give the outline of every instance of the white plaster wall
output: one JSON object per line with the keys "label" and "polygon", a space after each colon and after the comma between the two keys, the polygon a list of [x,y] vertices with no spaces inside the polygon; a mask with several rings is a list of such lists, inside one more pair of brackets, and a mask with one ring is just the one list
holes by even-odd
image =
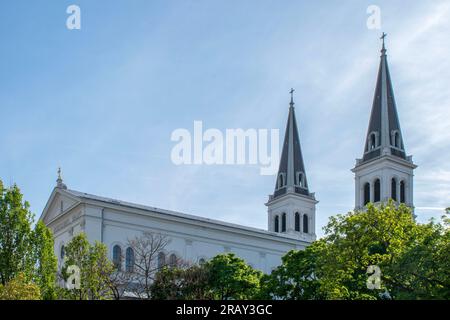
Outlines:
{"label": "white plaster wall", "polygon": [[[280,265],[282,256],[292,249],[304,249],[307,243],[292,238],[288,238],[272,233],[248,231],[212,225],[208,227],[205,222],[192,220],[184,221],[183,219],[175,218],[168,220],[159,213],[138,213],[127,210],[120,210],[87,204],[80,204],[72,214],[66,214],[63,220],[71,222],[64,227],[59,229],[55,234],[55,250],[60,264],[60,248],[62,244],[67,244],[73,236],[80,232],[85,232],[90,241],[103,241],[107,247],[110,259],[112,259],[112,247],[118,243],[122,248],[122,252],[124,256],[128,240],[140,235],[144,232],[152,232],[164,234],[169,238],[170,242],[165,250],[167,254],[176,253],[179,258],[196,264],[201,258],[208,259],[225,252],[233,252],[255,268],[267,273]],[[50,225],[51,229],[64,222],[58,221]]]}

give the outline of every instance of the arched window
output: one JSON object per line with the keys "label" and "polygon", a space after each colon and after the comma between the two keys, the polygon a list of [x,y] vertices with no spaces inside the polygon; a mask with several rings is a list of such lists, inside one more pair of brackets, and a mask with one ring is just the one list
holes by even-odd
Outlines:
{"label": "arched window", "polygon": [[274,230],[275,232],[279,232],[279,217],[277,216],[275,216],[274,225]]}
{"label": "arched window", "polygon": [[122,253],[121,248],[119,245],[115,245],[113,248],[113,263],[117,270],[121,271],[121,263]]}
{"label": "arched window", "polygon": [[170,267],[176,267],[177,265],[177,256],[175,254],[171,254],[169,258],[169,263]]}
{"label": "arched window", "polygon": [[406,201],[405,184],[404,180],[403,182],[402,180],[400,183],[400,201],[401,203],[405,203]]}
{"label": "arched window", "polygon": [[299,233],[300,229],[300,215],[297,211],[295,214],[295,231],[298,231]]}
{"label": "arched window", "polygon": [[369,151],[370,151],[376,148],[376,135],[375,133],[371,133],[369,137],[369,149],[368,147]]}
{"label": "arched window", "polygon": [[158,255],[158,268],[161,268],[165,266],[166,262],[166,256],[164,252],[160,252]]}
{"label": "arched window", "polygon": [[392,178],[391,181],[391,199],[394,199],[392,200],[397,201],[397,180],[394,178]]}
{"label": "arched window", "polygon": [[60,258],[63,259],[64,259],[65,255],[65,247],[63,244],[60,249]]}
{"label": "arched window", "polygon": [[367,182],[364,186],[364,205],[367,205],[370,201],[370,184],[368,183]]}
{"label": "arched window", "polygon": [[398,131],[397,130],[394,134],[394,146],[398,148],[402,147],[400,145],[400,136]]}
{"label": "arched window", "polygon": [[280,173],[278,181],[278,188],[282,188],[284,185],[284,180],[283,175],[284,174]]}
{"label": "arched window", "polygon": [[305,188],[305,183],[304,176],[303,172],[298,172],[297,175],[297,185],[303,188]]}
{"label": "arched window", "polygon": [[306,214],[304,215],[303,216],[303,233],[307,233],[309,232],[308,217]]}
{"label": "arched window", "polygon": [[282,215],[282,221],[281,232],[286,232],[286,215],[284,212]]}
{"label": "arched window", "polygon": [[376,179],[374,185],[374,202],[380,202],[381,198],[381,189],[380,180],[378,179]]}
{"label": "arched window", "polygon": [[134,270],[134,250],[130,247],[129,246],[126,250],[126,271],[129,272],[133,272]]}

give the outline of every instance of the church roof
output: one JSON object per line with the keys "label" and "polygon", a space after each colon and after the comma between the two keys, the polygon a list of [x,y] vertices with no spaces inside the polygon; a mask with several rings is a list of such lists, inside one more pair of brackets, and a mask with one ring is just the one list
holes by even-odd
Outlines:
{"label": "church roof", "polygon": [[360,164],[384,155],[391,155],[406,160],[406,155],[397,111],[392,83],[388,66],[385,44],[384,43],[385,34],[383,34],[383,44],[381,52],[380,62],[376,86],[366,140],[363,158]]}
{"label": "church roof", "polygon": [[275,189],[272,198],[276,198],[288,193],[295,193],[310,196],[307,179],[306,178],[306,172],[302,154],[295,113],[293,98],[293,94],[294,90],[292,88],[291,93],[291,99],[288,118],[286,128],[281,156]]}
{"label": "church roof", "polygon": [[[265,238],[282,243],[289,242],[293,244],[303,245],[306,240],[287,234],[280,234],[257,228],[222,221],[174,211],[129,202],[111,198],[100,196],[65,188],[56,187],[53,192],[39,220],[44,220],[54,196],[57,193],[70,196],[80,200],[78,203],[88,201],[92,201],[111,205],[121,207],[125,210],[134,209],[139,210],[148,214],[156,214],[169,219],[181,219],[186,222],[194,223],[199,226],[208,227],[214,229],[224,228],[230,231],[242,234],[245,233],[253,236]],[[54,218],[54,220],[62,216],[60,215]],[[46,222],[51,223],[51,221]]]}

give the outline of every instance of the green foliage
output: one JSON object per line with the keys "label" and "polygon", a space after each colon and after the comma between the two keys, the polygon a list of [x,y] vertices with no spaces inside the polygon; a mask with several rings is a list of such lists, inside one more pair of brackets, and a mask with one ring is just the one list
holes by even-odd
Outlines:
{"label": "green foliage", "polygon": [[32,230],[31,226],[33,221],[33,215],[29,210],[29,204],[23,201],[19,188],[15,185],[11,188],[5,189],[0,181],[0,282],[4,285],[15,277],[20,273],[24,273],[29,278],[32,273],[34,262],[32,240]]}
{"label": "green foliage", "polygon": [[175,300],[179,299],[194,300],[203,300],[212,298],[212,294],[209,288],[209,278],[210,274],[208,268],[204,265],[195,265],[187,268],[175,267],[165,267],[156,274],[156,277],[151,287],[151,298],[155,300]]}
{"label": "green foliage", "polygon": [[39,285],[41,292],[42,298],[46,300],[51,300],[56,298],[55,286],[57,271],[57,259],[54,253],[54,242],[52,232],[45,225],[42,221],[38,221],[38,222],[33,233],[33,242],[35,250],[35,257],[37,262],[36,267],[36,271],[34,275],[34,282]]}
{"label": "green foliage", "polygon": [[245,261],[237,257],[231,253],[216,256],[205,264],[209,271],[209,286],[215,299],[225,300],[234,299],[251,299],[258,296],[260,287],[260,280],[262,276],[261,272],[254,269],[245,263]]}
{"label": "green foliage", "polygon": [[367,268],[371,265],[378,265],[382,271],[383,286],[381,290],[387,290],[392,293],[393,286],[398,287],[397,279],[389,273],[390,266],[398,261],[402,254],[412,246],[418,235],[417,225],[409,208],[403,205],[398,208],[392,203],[376,207],[370,204],[366,211],[350,213],[333,217],[325,228],[326,234],[325,241],[328,247],[321,263],[324,279],[324,291],[329,293],[327,297],[335,299],[377,299],[380,295],[380,290],[371,290],[367,288]]}
{"label": "green foliage", "polygon": [[32,227],[34,216],[30,211],[28,202],[24,201],[19,188],[15,185],[9,188],[5,188],[0,180],[0,283],[4,285],[8,283],[20,275],[26,278],[27,281],[33,281],[40,287],[40,291],[43,299],[55,299],[56,258],[53,251],[53,237],[50,231],[42,222],[38,222],[33,231]]}
{"label": "green foliage", "polygon": [[212,299],[226,300],[233,299],[253,299],[259,297],[260,281],[263,274],[259,271],[255,270],[233,254],[229,253],[216,256],[208,262],[202,265],[196,265],[185,268],[179,267],[165,267],[156,274],[155,280],[152,285],[151,292],[152,299],[193,299],[197,300]]}
{"label": "green foliage", "polygon": [[81,233],[73,238],[67,245],[65,251],[65,256],[64,265],[62,269],[62,278],[66,281],[70,275],[67,271],[69,266],[76,265],[80,270],[80,289],[62,290],[60,294],[63,294],[62,298],[77,300],[95,300],[110,299],[114,296],[111,287],[111,279],[115,269],[113,263],[108,259],[106,246],[96,241],[92,246],[89,242],[85,234]]}
{"label": "green foliage", "polygon": [[40,290],[38,286],[32,282],[28,281],[23,273],[18,273],[16,277],[11,280],[5,285],[0,284],[0,300],[40,300],[41,296]]}
{"label": "green foliage", "polygon": [[183,299],[181,285],[182,280],[183,282],[183,269],[176,267],[172,268],[164,267],[156,273],[155,279],[150,288],[150,295],[153,300],[170,300]]}
{"label": "green foliage", "polygon": [[396,281],[402,284],[401,286],[392,288],[394,296],[400,299],[450,299],[450,231],[442,225],[432,222],[418,227],[419,231],[419,235],[414,246],[409,247],[401,257],[391,267],[392,276],[395,277]]}
{"label": "green foliage", "polygon": [[316,241],[304,250],[293,250],[287,253],[282,259],[282,264],[278,267],[269,275],[264,275],[261,280],[261,291],[260,298],[265,299],[302,300],[317,299],[325,298],[320,292],[320,283],[317,277],[318,268],[317,266],[318,260],[325,248],[323,241]]}
{"label": "green foliage", "polygon": [[[283,259],[283,263],[270,275],[263,278],[263,292],[265,298],[290,299],[421,299],[448,299],[450,295],[450,241],[449,229],[442,224],[431,222],[425,225],[416,223],[409,208],[403,205],[396,207],[394,202],[379,206],[369,205],[367,210],[332,217],[325,228],[326,234],[324,238],[315,242],[304,251],[291,251]],[[368,289],[367,284],[368,277],[367,270],[370,265],[377,265],[381,271],[381,289]]]}

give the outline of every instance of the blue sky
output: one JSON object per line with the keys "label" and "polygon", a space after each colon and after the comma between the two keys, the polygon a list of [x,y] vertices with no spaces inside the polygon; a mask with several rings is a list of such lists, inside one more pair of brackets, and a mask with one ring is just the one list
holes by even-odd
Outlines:
{"label": "blue sky", "polygon": [[[275,176],[260,176],[259,166],[175,166],[170,159],[172,131],[178,128],[192,129],[194,120],[202,120],[205,128],[279,128],[282,136],[287,116],[290,87],[296,88],[296,111],[309,185],[319,201],[317,209],[317,232],[319,236],[329,216],[351,210],[354,205],[354,179],[350,170],[362,153],[378,68],[381,30],[368,30],[366,8],[373,3],[381,8],[382,30],[388,33],[387,44],[390,68],[406,149],[419,166],[415,173],[415,203],[420,221],[439,216],[450,203],[450,63],[450,3],[446,1],[391,1],[258,1],[254,0],[118,1],[22,1],[2,1],[0,20],[0,178],[7,184],[18,183],[34,211],[39,216],[55,184],[57,167],[62,166],[64,179],[69,188],[86,192],[266,229],[267,220],[265,203],[274,186]],[[68,30],[66,9],[71,3],[81,7],[81,30]]]}

